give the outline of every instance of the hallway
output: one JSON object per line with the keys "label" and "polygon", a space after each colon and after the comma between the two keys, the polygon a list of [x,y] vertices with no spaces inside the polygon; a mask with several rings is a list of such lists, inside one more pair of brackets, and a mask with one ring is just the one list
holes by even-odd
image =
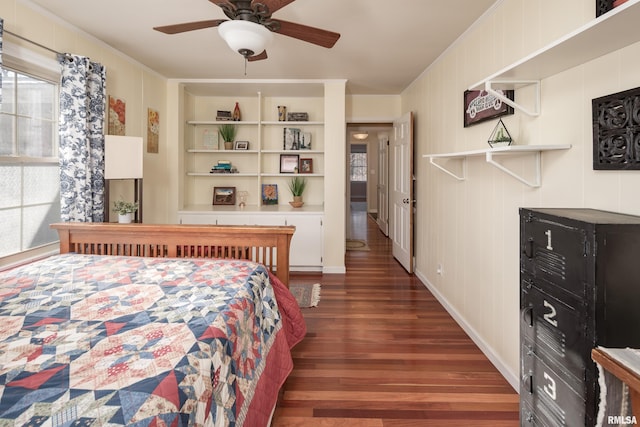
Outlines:
{"label": "hallway", "polygon": [[343,275],[292,272],[292,283],[322,283],[321,301],[318,307],[303,310],[308,330],[307,337],[293,349],[294,369],[284,386],[272,426],[381,427],[418,426],[423,427],[468,426],[518,426],[518,395],[496,369],[417,278],[408,274],[391,256],[391,243],[379,230],[374,220],[363,209],[351,209],[352,238],[366,240],[371,251],[348,251],[346,255],[347,274]]}

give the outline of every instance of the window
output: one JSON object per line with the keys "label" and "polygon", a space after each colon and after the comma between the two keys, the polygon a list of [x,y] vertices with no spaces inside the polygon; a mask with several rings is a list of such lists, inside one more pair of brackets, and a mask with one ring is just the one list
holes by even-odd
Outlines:
{"label": "window", "polygon": [[351,144],[350,161],[350,181],[355,182],[367,182],[367,160],[366,145],[362,144]]}
{"label": "window", "polygon": [[52,243],[58,240],[57,233],[49,228],[49,224],[60,221],[59,178],[57,135],[58,86],[56,82],[20,71],[5,66],[2,71],[2,102],[0,106],[0,236],[0,258]]}

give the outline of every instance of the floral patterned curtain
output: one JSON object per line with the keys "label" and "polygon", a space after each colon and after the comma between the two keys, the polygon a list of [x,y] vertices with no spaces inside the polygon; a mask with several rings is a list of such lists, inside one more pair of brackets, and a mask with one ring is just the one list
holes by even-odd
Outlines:
{"label": "floral patterned curtain", "polygon": [[62,67],[61,82],[59,128],[60,139],[59,144],[61,199],[61,221],[96,222],[104,222],[104,121],[106,90],[106,70],[101,64],[92,62],[86,57],[64,54],[57,57]]}

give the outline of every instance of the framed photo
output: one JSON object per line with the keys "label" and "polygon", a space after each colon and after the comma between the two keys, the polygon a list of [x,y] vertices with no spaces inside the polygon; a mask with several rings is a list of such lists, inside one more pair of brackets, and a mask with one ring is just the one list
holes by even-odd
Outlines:
{"label": "framed photo", "polygon": [[218,132],[211,131],[208,129],[204,129],[202,137],[202,143],[204,148],[210,150],[219,150],[219,143]]}
{"label": "framed photo", "polygon": [[299,168],[299,155],[281,154],[280,157],[280,173],[297,173]]}
{"label": "framed photo", "polygon": [[[493,95],[483,90],[478,90],[470,91],[468,90],[464,92],[464,127],[466,127],[505,115],[509,115],[514,113],[514,109]],[[514,90],[503,91],[498,89],[498,92],[502,93],[510,100],[514,100]]]}
{"label": "framed photo", "polygon": [[236,187],[214,187],[213,196],[213,205],[235,205],[236,193]]}
{"label": "framed photo", "polygon": [[299,172],[302,173],[313,173],[313,159],[309,158],[304,158],[300,159],[300,165]]}
{"label": "framed photo", "polygon": [[249,141],[235,141],[234,150],[249,150]]}
{"label": "framed photo", "polygon": [[300,149],[300,135],[301,131],[297,128],[284,128],[283,133],[283,150],[296,150]]}
{"label": "framed photo", "polygon": [[278,205],[278,193],[277,184],[262,184],[262,205]]}
{"label": "framed photo", "polygon": [[302,132],[300,135],[300,142],[299,149],[303,150],[306,149],[310,150],[311,149],[311,145],[312,135],[310,132]]}

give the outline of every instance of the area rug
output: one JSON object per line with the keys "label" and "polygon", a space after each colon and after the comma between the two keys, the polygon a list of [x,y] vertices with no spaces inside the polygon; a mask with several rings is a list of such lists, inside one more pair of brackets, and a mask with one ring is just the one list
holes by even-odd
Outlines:
{"label": "area rug", "polygon": [[320,295],[321,285],[318,283],[314,284],[290,284],[289,290],[294,296],[298,304],[301,308],[305,308],[316,307],[320,301]]}
{"label": "area rug", "polygon": [[346,249],[352,251],[370,251],[370,249],[366,242],[363,240],[359,240],[347,239],[346,244]]}

